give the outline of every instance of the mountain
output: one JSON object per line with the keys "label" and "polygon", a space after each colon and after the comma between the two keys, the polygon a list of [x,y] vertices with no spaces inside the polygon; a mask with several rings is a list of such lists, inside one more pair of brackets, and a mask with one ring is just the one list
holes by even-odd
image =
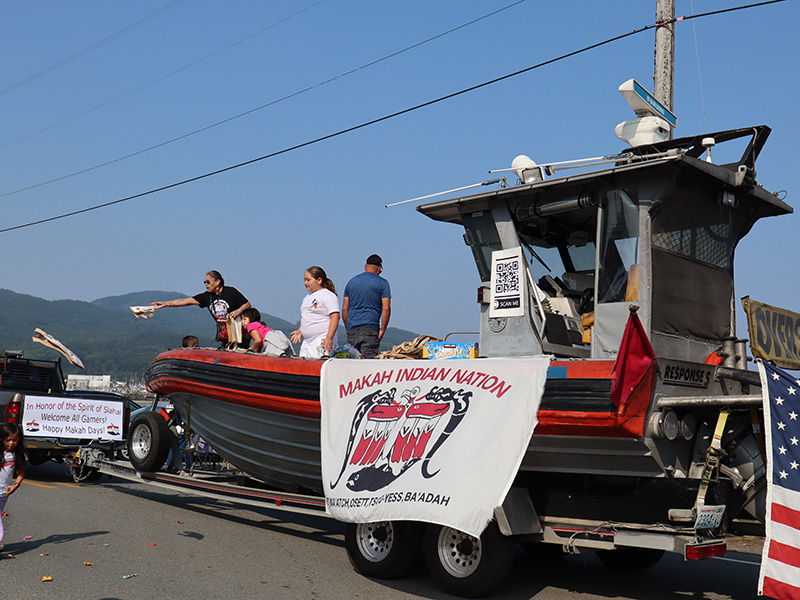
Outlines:
{"label": "mountain", "polygon": [[[155,356],[166,349],[179,347],[184,335],[197,335],[201,346],[216,347],[214,339],[215,325],[207,309],[193,306],[161,309],[150,319],[135,318],[128,306],[149,305],[154,299],[165,300],[188,297],[180,292],[146,291],[101,298],[90,302],[71,300],[50,301],[0,288],[0,350],[21,350],[26,357],[53,360],[61,356],[56,352],[32,341],[34,329],[40,328],[60,341],[79,356],[86,366],[85,372],[62,360],[64,373],[109,374],[116,380],[141,380],[149,364]],[[418,334],[405,330],[389,327],[381,346],[382,351],[415,338]],[[271,315],[262,314],[262,320],[270,327],[288,334],[299,325]],[[344,344],[346,338],[345,331],[340,327],[338,339]]]}

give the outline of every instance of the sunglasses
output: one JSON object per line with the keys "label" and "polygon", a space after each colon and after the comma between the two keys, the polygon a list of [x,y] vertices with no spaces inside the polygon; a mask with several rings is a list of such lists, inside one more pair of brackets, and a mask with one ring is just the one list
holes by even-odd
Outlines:
{"label": "sunglasses", "polygon": [[204,285],[210,285],[212,282],[208,280],[203,281]]}

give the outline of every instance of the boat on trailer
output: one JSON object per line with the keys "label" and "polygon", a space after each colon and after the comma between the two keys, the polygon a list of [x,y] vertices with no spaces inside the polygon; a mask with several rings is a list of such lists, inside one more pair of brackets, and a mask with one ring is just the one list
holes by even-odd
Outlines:
{"label": "boat on trailer", "polygon": [[[733,410],[727,420],[721,478],[711,489],[733,518],[744,510],[754,518],[763,518],[764,470],[749,408],[761,405],[759,377],[747,370],[744,342],[736,337],[733,261],[736,245],[760,218],[790,213],[793,209],[755,182],[755,160],[771,130],[760,126],[640,146],[608,158],[609,168],[563,177],[536,176],[534,181],[474,195],[425,204],[417,209],[432,219],[463,226],[480,277],[480,356],[491,357],[553,355],[537,424],[518,477],[534,492],[534,504],[547,515],[567,497],[583,518],[608,509],[601,497],[628,494],[635,503],[614,503],[641,521],[669,522],[668,509],[691,508],[700,483],[710,437],[722,406]],[[322,362],[193,348],[168,351],[156,357],[147,373],[148,390],[169,397],[192,428],[231,463],[256,478],[286,490],[321,492],[319,442],[319,379]],[[611,402],[612,370],[631,306],[635,306],[657,358],[629,400],[619,408]],[[520,246],[526,259],[527,295],[521,317],[492,317],[490,307],[491,253]],[[718,144],[740,138],[748,142],[740,161],[718,166],[702,158],[709,136]]]}
{"label": "boat on trailer", "polygon": [[[623,556],[627,567],[648,567],[667,546],[622,540],[618,522],[656,537],[665,532],[690,540],[674,547],[689,556],[692,542],[718,540],[735,517],[764,520],[766,487],[760,381],[757,373],[748,370],[746,340],[737,339],[733,258],[738,244],[762,218],[792,213],[792,208],[756,181],[755,162],[771,131],[766,125],[669,140],[654,139],[590,163],[594,170],[568,171],[570,167],[585,167],[587,161],[538,166],[525,156],[515,160],[513,170],[520,182],[481,193],[422,204],[416,209],[430,219],[461,226],[478,273],[480,357],[552,356],[535,430],[511,489],[529,510],[506,508],[493,529],[542,542],[601,550],[640,545],[636,553]],[[169,397],[189,427],[210,443],[224,459],[258,480],[287,491],[321,494],[319,385],[322,362],[204,349],[182,349],[161,353],[146,374],[149,391]],[[347,548],[358,571],[376,577],[396,577],[412,560],[403,536],[420,537],[419,529],[399,522],[348,527]],[[614,367],[632,310],[636,313],[654,355],[624,402],[613,402]],[[498,316],[493,304],[492,259],[499,253],[518,249],[522,256],[520,316]],[[142,471],[158,470],[166,457],[164,421],[151,415],[131,424],[131,461]],[[450,592],[469,595],[488,588],[478,560],[451,564],[441,551],[440,580]],[[710,147],[730,142],[745,146],[739,160],[721,166],[710,161]],[[724,518],[697,534],[698,506],[724,506]],[[603,559],[615,565],[613,552]]]}

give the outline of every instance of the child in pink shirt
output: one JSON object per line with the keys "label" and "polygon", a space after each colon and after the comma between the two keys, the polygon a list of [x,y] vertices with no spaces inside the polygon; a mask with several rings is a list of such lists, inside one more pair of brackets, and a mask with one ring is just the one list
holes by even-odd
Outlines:
{"label": "child in pink shirt", "polygon": [[261,316],[259,311],[254,308],[249,308],[242,311],[241,318],[243,327],[251,338],[251,344],[248,351],[259,353],[263,351],[263,344],[266,333],[273,330],[261,322]]}

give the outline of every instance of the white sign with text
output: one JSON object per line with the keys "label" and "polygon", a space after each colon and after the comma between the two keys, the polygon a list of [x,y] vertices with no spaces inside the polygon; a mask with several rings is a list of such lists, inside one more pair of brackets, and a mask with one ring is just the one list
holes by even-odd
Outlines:
{"label": "white sign with text", "polygon": [[329,360],[323,365],[321,384],[322,421],[321,426],[322,471],[327,513],[344,522],[374,522],[388,520],[410,520],[437,523],[479,536],[505,498],[527,448],[535,426],[550,359],[546,357],[508,359],[436,360]]}
{"label": "white sign with text", "polygon": [[124,406],[121,401],[91,399],[71,397],[37,396],[27,395],[24,402],[23,423],[23,432],[26,437],[88,438],[102,440],[122,440]]}

